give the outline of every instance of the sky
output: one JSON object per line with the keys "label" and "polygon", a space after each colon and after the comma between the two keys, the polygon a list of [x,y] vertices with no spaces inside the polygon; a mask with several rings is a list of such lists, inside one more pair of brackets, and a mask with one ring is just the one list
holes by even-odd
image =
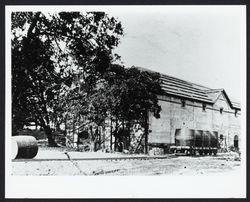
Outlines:
{"label": "sky", "polygon": [[244,67],[244,57],[246,53],[244,48],[245,38],[245,22],[244,7],[236,6],[162,6],[154,7],[150,6],[142,7],[135,7],[125,7],[117,9],[109,7],[106,12],[120,20],[124,29],[124,35],[119,46],[115,50],[121,57],[123,64],[128,67],[133,66],[138,66],[147,68],[162,73],[215,89],[224,88],[228,95],[236,101],[239,101],[241,97],[241,67]]}
{"label": "sky", "polygon": [[[224,88],[230,98],[237,102],[241,102],[245,87],[245,82],[246,60],[246,29],[245,6],[181,6],[176,6],[68,6],[32,7],[33,12],[36,10],[49,12],[62,11],[103,11],[117,18],[121,23],[124,29],[124,35],[119,46],[113,51],[121,56],[121,60],[126,67],[137,66],[146,68],[214,89]],[[21,7],[21,11],[30,11],[31,7]]]}

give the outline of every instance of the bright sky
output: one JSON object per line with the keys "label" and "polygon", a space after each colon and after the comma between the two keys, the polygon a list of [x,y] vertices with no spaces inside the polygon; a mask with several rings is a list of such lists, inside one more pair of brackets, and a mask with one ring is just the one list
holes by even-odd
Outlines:
{"label": "bright sky", "polygon": [[[172,76],[215,89],[220,88],[224,88],[229,96],[237,101],[241,101],[241,83],[245,80],[246,60],[246,29],[245,6],[77,6],[71,7],[59,6],[53,7],[35,7],[35,9],[51,12],[66,10],[69,11],[104,11],[120,20],[124,28],[125,35],[121,40],[119,47],[115,50],[120,56],[125,66],[139,66],[153,70]],[[26,10],[31,8],[25,7]]]}
{"label": "bright sky", "polygon": [[124,27],[125,35],[116,51],[120,55],[125,66],[129,67],[133,65],[147,68],[179,78],[212,88],[224,88],[230,97],[240,100],[241,96],[240,92],[241,68],[244,64],[244,57],[246,53],[244,49],[245,37],[245,7],[239,6],[169,6],[154,7],[148,6],[146,7],[134,7],[118,9],[108,9],[111,15],[118,17]]}

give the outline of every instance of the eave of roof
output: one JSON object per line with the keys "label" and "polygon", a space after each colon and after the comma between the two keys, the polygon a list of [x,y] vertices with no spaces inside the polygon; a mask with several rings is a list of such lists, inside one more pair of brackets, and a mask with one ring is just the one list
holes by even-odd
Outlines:
{"label": "eave of roof", "polygon": [[[160,73],[160,78],[162,82],[161,86],[164,91],[165,91],[166,95],[169,95],[181,98],[188,99],[195,101],[198,101],[213,105],[217,100],[221,93],[223,93],[229,104],[232,109],[235,109],[240,110],[240,103],[234,102],[231,101],[228,96],[224,89],[220,88],[221,89],[213,89],[197,84],[170,76]],[[143,71],[156,72],[149,69],[140,67],[135,67],[142,71]],[[214,94],[213,96],[211,95]]]}
{"label": "eave of roof", "polygon": [[176,78],[161,74],[161,78],[162,83],[161,85],[163,89],[166,93],[167,94],[174,96],[181,97],[192,100],[199,101],[211,104],[213,104],[213,100],[207,96],[208,95],[198,88],[195,87],[192,83],[182,80]]}

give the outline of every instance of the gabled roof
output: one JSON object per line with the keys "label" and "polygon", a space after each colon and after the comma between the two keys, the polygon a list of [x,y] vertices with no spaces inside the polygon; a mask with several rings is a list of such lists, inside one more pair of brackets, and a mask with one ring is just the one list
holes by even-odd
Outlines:
{"label": "gabled roof", "polygon": [[224,89],[210,89],[208,90],[204,90],[204,91],[213,101],[214,104],[218,99]]}
{"label": "gabled roof", "polygon": [[[162,82],[161,84],[162,88],[168,96],[169,95],[175,96],[177,97],[187,99],[198,101],[206,103],[213,105],[217,100],[221,94],[222,92],[223,94],[227,100],[231,108],[240,110],[240,104],[236,102],[232,102],[229,98],[224,89],[213,89],[197,84],[193,83],[171,76],[166,75],[160,73],[160,78]],[[146,71],[153,72],[155,72],[151,70],[146,68],[139,67],[135,67],[142,71]]]}
{"label": "gabled roof", "polygon": [[230,98],[228,96],[225,90],[223,89],[212,89],[208,90],[204,90],[211,99],[213,99],[214,104],[219,98],[222,93],[225,97],[231,108],[235,109],[239,109],[240,111],[240,103],[234,102],[232,102]]}

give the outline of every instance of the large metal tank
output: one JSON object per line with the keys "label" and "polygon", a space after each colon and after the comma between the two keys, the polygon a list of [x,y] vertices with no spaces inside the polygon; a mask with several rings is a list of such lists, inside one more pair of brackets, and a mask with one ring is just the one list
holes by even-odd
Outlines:
{"label": "large metal tank", "polygon": [[215,154],[217,153],[218,133],[219,132],[211,131],[195,130],[191,129],[184,128],[180,129],[176,129],[175,136],[175,145],[170,148],[175,152],[179,151],[194,155],[198,152],[202,155],[210,154],[214,153]]}
{"label": "large metal tank", "polygon": [[208,131],[203,131],[203,147],[210,147],[210,132]]}
{"label": "large metal tank", "polygon": [[175,136],[175,142],[176,146],[193,146],[194,144],[194,130],[185,128],[181,129],[176,129]]}
{"label": "large metal tank", "polygon": [[194,146],[197,147],[202,147],[203,143],[203,131],[201,130],[195,130],[194,133],[194,142],[195,142]]}
{"label": "large metal tank", "polygon": [[26,158],[29,159],[33,158],[37,155],[38,151],[38,147],[37,140],[32,136],[13,136],[12,139],[12,159],[22,158]]}
{"label": "large metal tank", "polygon": [[218,146],[218,132],[214,131],[213,131],[209,134],[211,135],[210,140],[210,147],[217,148]]}

